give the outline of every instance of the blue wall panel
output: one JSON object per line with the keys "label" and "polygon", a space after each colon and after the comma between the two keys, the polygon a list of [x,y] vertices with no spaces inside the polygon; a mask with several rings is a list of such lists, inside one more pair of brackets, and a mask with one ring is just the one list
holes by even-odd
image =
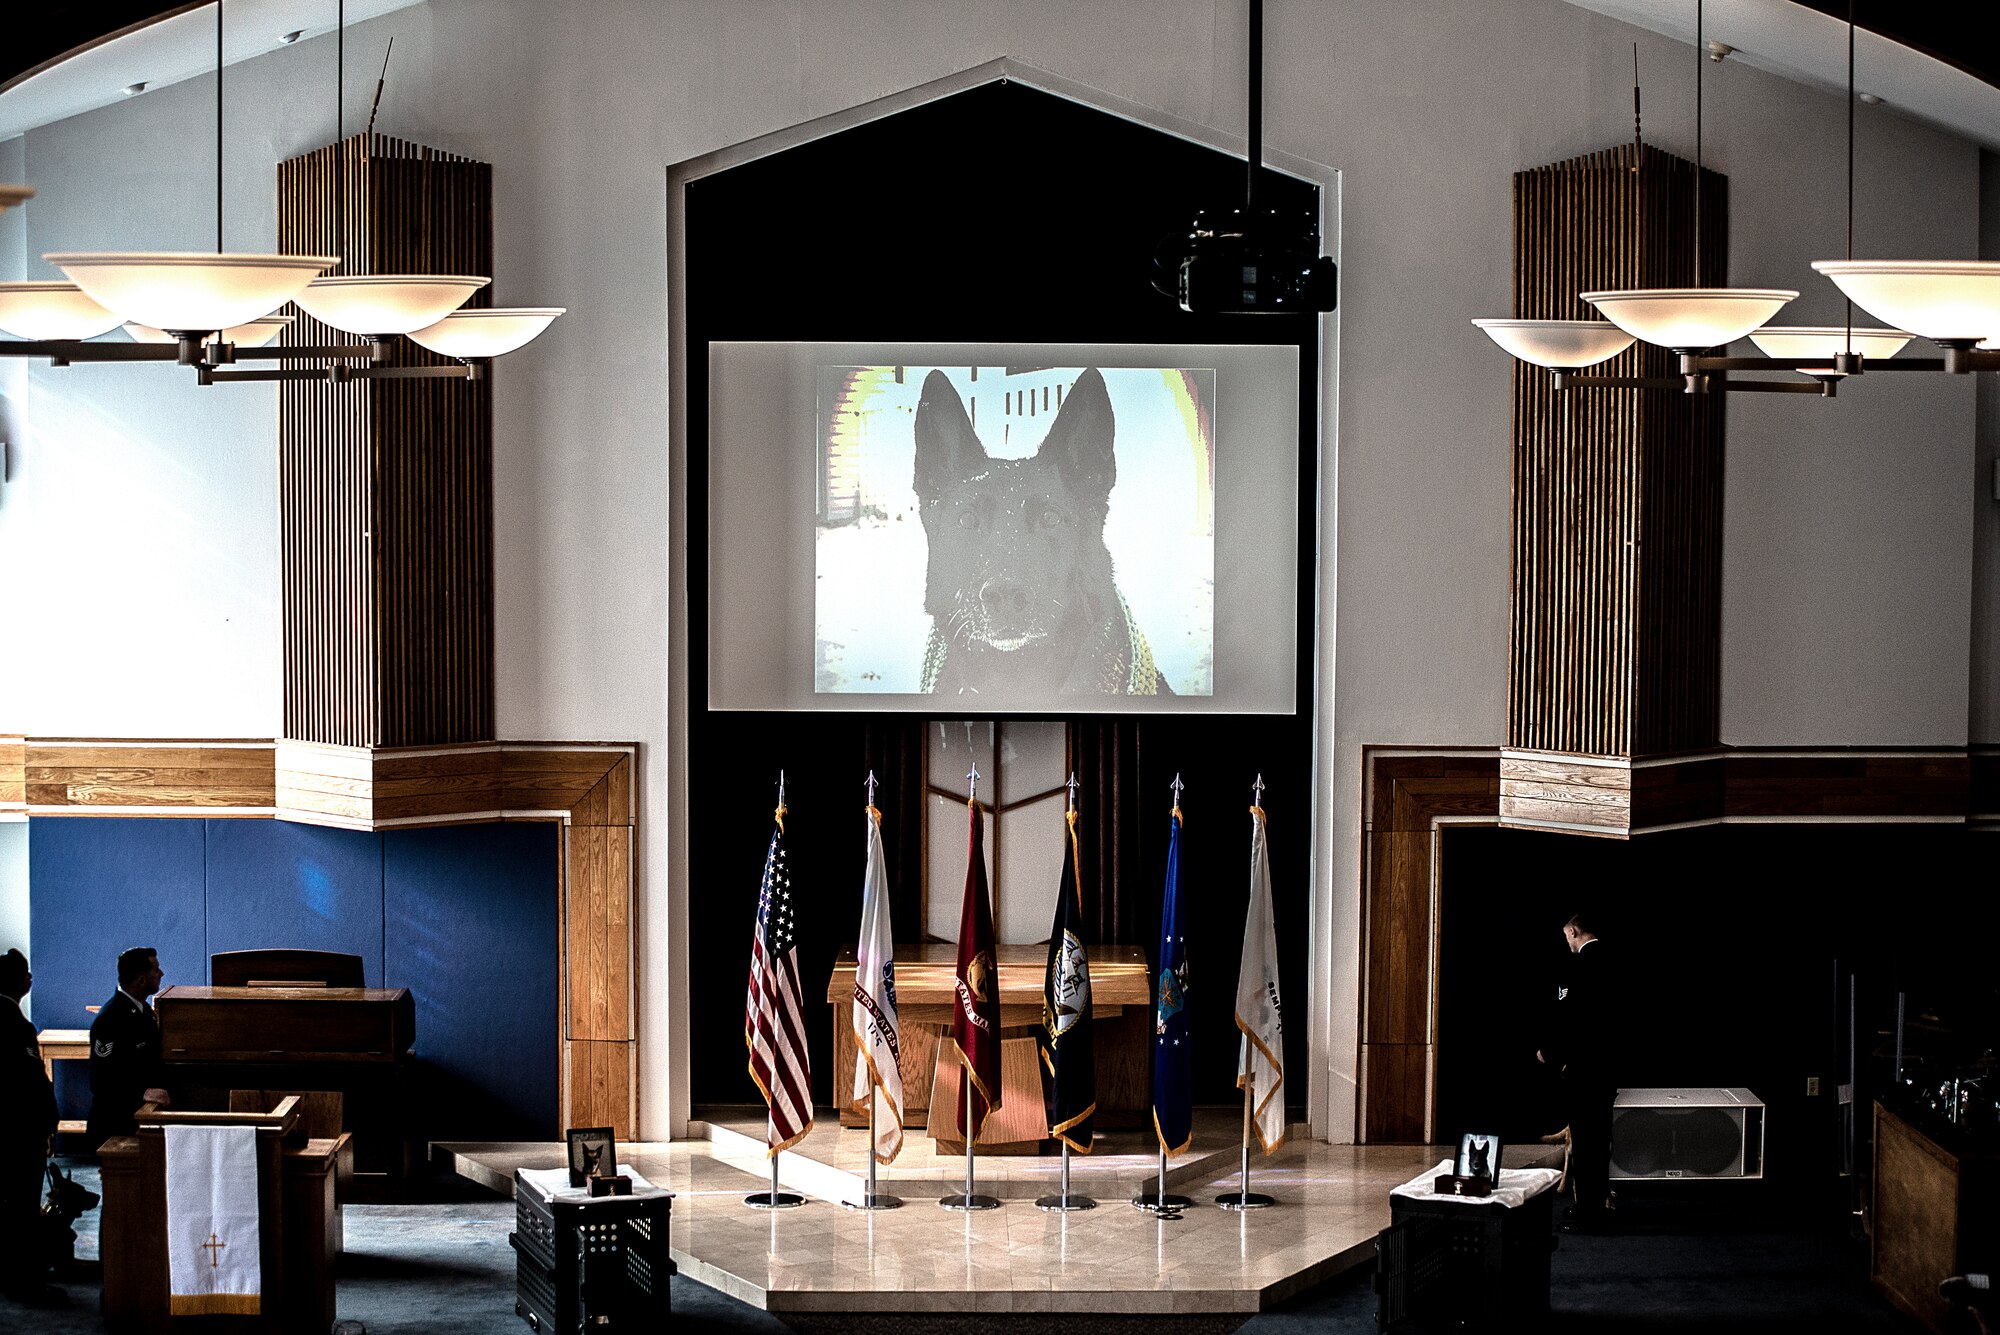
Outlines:
{"label": "blue wall panel", "polygon": [[[156,947],[168,983],[205,983],[208,952],[205,937],[204,873],[207,821],[180,819],[44,818],[29,822],[30,957],[34,975],[35,1022],[42,1028],[86,1028],[94,1017],[83,1008],[105,1002],[116,989],[115,956],[130,945]],[[63,1117],[84,1117],[88,1110],[88,1086],[83,1062],[61,1062],[56,1065]]]}
{"label": "blue wall panel", "polygon": [[210,825],[207,872],[208,953],[277,947],[361,954],[367,986],[381,987],[383,950],[382,837],[372,833],[315,827],[280,821],[216,821]]}
{"label": "blue wall panel", "polygon": [[448,1123],[457,1137],[503,1139],[556,1137],[558,1064],[557,829],[553,823],[531,822],[391,832],[384,836],[386,986],[408,986],[416,997],[418,1048],[429,1082],[424,1103],[436,1128]]}
{"label": "blue wall panel", "polygon": [[[115,987],[115,955],[130,944],[158,948],[167,983],[206,983],[211,952],[271,945],[359,952],[371,986],[410,987],[416,1004],[424,1135],[441,1138],[555,1137],[559,1057],[557,828],[547,823],[476,825],[378,835],[256,820],[45,818],[30,822],[30,941],[36,1022],[43,1028],[84,1028]],[[84,1062],[56,1064],[64,1117],[86,1116],[89,1092]]]}

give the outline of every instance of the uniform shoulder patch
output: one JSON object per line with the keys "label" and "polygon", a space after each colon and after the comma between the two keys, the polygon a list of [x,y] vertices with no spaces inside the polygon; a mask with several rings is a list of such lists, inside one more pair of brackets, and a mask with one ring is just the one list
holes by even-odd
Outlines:
{"label": "uniform shoulder patch", "polygon": [[91,1044],[92,1055],[101,1058],[108,1058],[113,1054],[114,1042],[107,1040],[98,1040],[92,1039]]}

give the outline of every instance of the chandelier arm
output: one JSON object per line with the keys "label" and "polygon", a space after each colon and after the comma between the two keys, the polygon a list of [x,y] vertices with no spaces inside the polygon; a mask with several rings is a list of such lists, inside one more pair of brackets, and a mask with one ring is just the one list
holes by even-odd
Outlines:
{"label": "chandelier arm", "polygon": [[53,365],[62,366],[74,363],[175,362],[181,360],[178,344],[98,343],[74,340],[0,341],[0,357],[50,357]]}
{"label": "chandelier arm", "polygon": [[1684,389],[1682,378],[1648,377],[1615,377],[1582,375],[1570,372],[1556,371],[1554,375],[1554,388],[1559,391],[1577,388],[1644,389]]}
{"label": "chandelier arm", "polygon": [[1839,369],[1835,357],[1807,358],[1771,358],[1760,356],[1709,356],[1694,354],[1683,354],[1679,360],[1683,376],[1688,375],[1722,371],[1831,371]]}
{"label": "chandelier arm", "polygon": [[469,360],[457,365],[399,366],[371,366],[357,369],[341,368],[340,379],[458,379],[472,381],[485,380],[485,362],[477,360]]}

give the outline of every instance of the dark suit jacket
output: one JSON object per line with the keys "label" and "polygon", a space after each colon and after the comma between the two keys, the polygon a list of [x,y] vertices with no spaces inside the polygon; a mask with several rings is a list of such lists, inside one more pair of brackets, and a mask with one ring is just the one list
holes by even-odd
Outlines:
{"label": "dark suit jacket", "polygon": [[37,1158],[45,1155],[47,1137],[54,1133],[58,1116],[55,1096],[40,1056],[37,1031],[13,1000],[0,996],[0,1154],[25,1153],[31,1145]]}
{"label": "dark suit jacket", "polygon": [[1618,962],[1615,949],[1599,938],[1572,955],[1566,990],[1556,1007],[1557,1029],[1552,1056],[1554,1066],[1570,1080],[1597,1083],[1613,1080],[1622,1038],[1620,1027],[1623,1008],[1619,999]]}
{"label": "dark suit jacket", "polygon": [[91,1045],[89,1064],[92,1101],[89,1117],[89,1136],[92,1150],[108,1137],[133,1134],[137,1126],[133,1116],[143,1100],[145,1089],[162,1085],[159,1027],[152,1008],[139,1004],[121,990],[102,1006],[90,1029]]}

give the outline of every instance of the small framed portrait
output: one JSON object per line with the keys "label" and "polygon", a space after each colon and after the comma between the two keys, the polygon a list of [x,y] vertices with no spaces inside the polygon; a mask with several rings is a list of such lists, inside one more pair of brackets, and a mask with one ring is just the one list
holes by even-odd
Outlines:
{"label": "small framed portrait", "polygon": [[566,1131],[569,1177],[571,1187],[584,1187],[591,1178],[617,1176],[614,1129],[609,1127],[589,1128],[571,1128]]}
{"label": "small framed portrait", "polygon": [[1458,1177],[1483,1179],[1489,1182],[1497,1182],[1502,1142],[1496,1134],[1466,1133],[1461,1139],[1454,1171]]}

